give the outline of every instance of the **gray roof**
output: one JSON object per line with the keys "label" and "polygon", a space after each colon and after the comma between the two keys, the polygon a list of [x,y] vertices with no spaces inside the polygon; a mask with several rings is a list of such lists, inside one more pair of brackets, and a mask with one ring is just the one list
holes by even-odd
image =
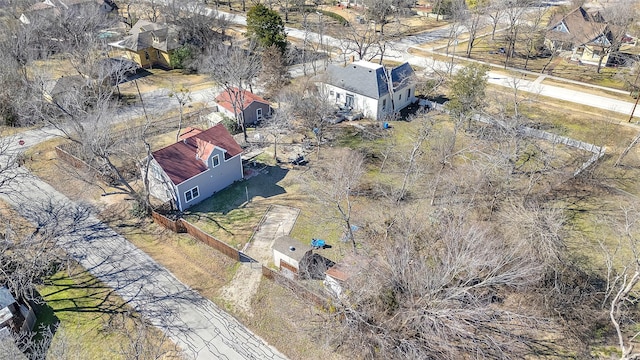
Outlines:
{"label": "gray roof", "polygon": [[392,69],[391,72],[392,82],[395,90],[396,90],[405,86],[410,82],[408,80],[415,74],[410,64],[407,62]]}
{"label": "gray roof", "polygon": [[13,296],[8,288],[3,286],[4,287],[0,287],[0,309],[2,309],[16,302],[15,298]]}
{"label": "gray roof", "polygon": [[[327,78],[326,83],[366,97],[377,99],[385,95],[389,92],[385,71],[383,66],[363,61],[358,61],[343,67],[331,64],[327,69]],[[407,83],[403,80],[413,75],[414,72],[409,63],[405,63],[391,70],[392,81],[395,88],[402,87]]]}
{"label": "gray roof", "polygon": [[293,259],[299,261],[303,258],[306,253],[312,249],[310,244],[306,245],[296,239],[292,238],[288,236],[282,236],[275,239],[273,246],[273,250],[277,251],[288,256]]}
{"label": "gray roof", "polygon": [[[121,46],[133,51],[139,51],[145,49],[154,48],[166,52],[175,49],[179,47],[178,34],[178,30],[176,27],[168,25],[158,24],[140,20],[131,31],[132,35],[125,37],[121,43]],[[142,22],[142,24],[137,25]]]}

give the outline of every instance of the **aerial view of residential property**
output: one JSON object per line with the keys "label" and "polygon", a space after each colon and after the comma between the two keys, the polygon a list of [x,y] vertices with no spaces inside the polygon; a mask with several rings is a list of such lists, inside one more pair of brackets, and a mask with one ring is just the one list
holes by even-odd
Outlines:
{"label": "aerial view of residential property", "polygon": [[0,360],[145,360],[550,359],[640,359],[640,79],[640,2],[629,0],[290,0],[0,0]]}

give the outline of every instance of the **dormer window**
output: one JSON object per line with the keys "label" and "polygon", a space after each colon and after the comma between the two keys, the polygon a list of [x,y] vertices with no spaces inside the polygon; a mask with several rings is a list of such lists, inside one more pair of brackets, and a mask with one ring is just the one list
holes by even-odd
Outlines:
{"label": "dormer window", "polygon": [[220,162],[219,155],[216,155],[212,157],[212,167],[216,167],[218,166]]}

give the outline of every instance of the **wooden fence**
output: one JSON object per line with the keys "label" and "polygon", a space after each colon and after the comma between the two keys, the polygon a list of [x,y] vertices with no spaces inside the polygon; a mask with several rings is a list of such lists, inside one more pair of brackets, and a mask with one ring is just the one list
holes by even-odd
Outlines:
{"label": "wooden fence", "polygon": [[154,221],[159,224],[168,229],[176,233],[184,233],[188,231],[186,229],[183,225],[181,219],[176,220],[172,220],[159,213],[155,211],[152,211],[151,215]]}
{"label": "wooden fence", "polygon": [[240,261],[240,251],[222,241],[217,239],[203,231],[194,225],[183,219],[172,220],[155,211],[152,211],[152,217],[155,222],[176,233],[187,233],[198,240],[219,251],[230,258],[236,261]]}
{"label": "wooden fence", "polygon": [[83,160],[77,157],[71,153],[68,149],[69,146],[61,145],[55,147],[57,157],[74,167],[74,168],[89,172],[90,173],[101,181],[107,184],[111,184],[114,180],[107,176],[106,176]]}
{"label": "wooden fence", "polygon": [[326,309],[329,307],[329,302],[326,296],[323,296],[307,288],[299,283],[298,281],[287,278],[283,274],[276,270],[271,269],[263,265],[262,268],[262,275],[268,279],[286,287],[305,300],[313,302],[313,303]]}
{"label": "wooden fence", "polygon": [[[236,261],[240,261],[240,251],[206,233],[194,225],[183,219],[172,220],[161,214],[152,210],[152,217],[154,221],[168,229],[177,233],[186,233],[190,235]],[[271,269],[261,264],[263,276],[268,279],[286,287],[302,298],[324,308],[328,308],[329,304],[327,297],[317,293],[307,288],[296,280],[289,279],[277,270]]]}

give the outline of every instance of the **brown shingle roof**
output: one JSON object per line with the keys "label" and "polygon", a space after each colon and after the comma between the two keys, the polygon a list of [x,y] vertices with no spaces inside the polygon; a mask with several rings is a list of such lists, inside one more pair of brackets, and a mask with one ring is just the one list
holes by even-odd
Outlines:
{"label": "brown shingle roof", "polygon": [[214,146],[225,150],[225,160],[242,153],[242,149],[227,130],[221,123],[209,129],[199,132],[189,128],[185,130],[193,135],[191,135],[178,142],[156,151],[152,153],[153,157],[169,177],[173,183],[177,185],[207,170],[206,159],[202,160],[195,155],[199,154],[210,155]]}
{"label": "brown shingle roof", "polygon": [[[603,22],[599,15],[595,16],[589,13],[583,7],[578,7],[567,14],[557,13],[550,19],[547,35],[547,39],[570,43],[576,46],[589,44],[601,35],[606,34],[607,30],[607,24]],[[567,27],[568,32],[564,32],[552,30],[562,23]]]}

